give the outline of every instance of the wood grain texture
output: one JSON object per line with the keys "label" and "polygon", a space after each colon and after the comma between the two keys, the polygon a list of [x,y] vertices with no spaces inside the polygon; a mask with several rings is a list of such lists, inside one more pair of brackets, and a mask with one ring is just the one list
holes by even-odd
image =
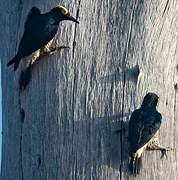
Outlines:
{"label": "wood grain texture", "polygon": [[[45,12],[57,5],[58,1],[27,1],[15,0],[13,4],[11,0],[0,0],[0,17],[2,26],[0,28],[0,56],[2,63],[3,133],[1,180],[124,180],[128,179],[149,180],[177,180],[178,169],[178,90],[173,83],[178,83],[178,13],[178,0],[141,0],[125,1],[119,0],[115,1],[87,0],[67,0],[59,2],[66,6],[74,17],[78,17],[80,24],[78,25],[71,22],[62,22],[57,35],[57,39],[60,45],[70,46],[70,50],[64,49],[55,55],[41,59],[33,65],[32,80],[26,90],[20,94],[18,87],[18,81],[20,70],[14,73],[12,69],[6,67],[7,62],[15,55],[23,30],[25,19],[31,7],[35,5]],[[159,133],[161,144],[175,148],[173,152],[168,152],[168,159],[160,159],[161,152],[145,152],[143,159],[143,168],[140,175],[135,178],[128,172],[128,151],[127,132],[117,133],[115,132],[122,127],[127,127],[131,112],[140,105],[145,94],[150,91],[157,93],[160,97],[160,103],[158,109],[162,114],[163,122]]]}

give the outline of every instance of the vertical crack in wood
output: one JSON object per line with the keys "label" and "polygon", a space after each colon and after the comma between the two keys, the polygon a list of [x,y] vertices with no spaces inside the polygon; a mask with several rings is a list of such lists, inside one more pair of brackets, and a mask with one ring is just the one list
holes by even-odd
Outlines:
{"label": "vertical crack in wood", "polygon": [[21,119],[22,124],[23,123],[25,118],[25,112],[23,108],[20,109]]}
{"label": "vertical crack in wood", "polygon": [[37,158],[37,167],[39,168],[41,164],[41,160],[42,162],[41,158],[40,153]]}
{"label": "vertical crack in wood", "polygon": [[23,127],[23,123],[21,126],[21,130],[20,143],[20,162],[21,162],[20,166],[21,168],[22,180],[24,180],[23,168],[22,157],[22,135]]}
{"label": "vertical crack in wood", "polygon": [[[72,116],[71,116],[74,123],[74,110],[75,98],[75,91],[77,88],[77,82],[76,82],[78,78],[77,76],[76,69],[76,65],[74,68],[74,75],[73,84],[72,97]],[[73,125],[73,131],[74,129],[74,124]]]}
{"label": "vertical crack in wood", "polygon": [[[75,22],[74,36],[73,44],[72,57],[74,58],[75,51],[76,43],[76,33],[77,29],[77,25]],[[81,0],[78,1],[78,6],[76,15],[76,19],[78,19],[79,15],[80,6]]]}
{"label": "vertical crack in wood", "polygon": [[[19,144],[20,142],[20,147],[19,151],[20,155],[20,162],[21,174],[22,180],[24,180],[23,167],[23,165],[22,160],[23,162],[22,153],[22,137],[23,127],[23,123],[21,120],[20,135],[20,140]],[[19,2],[19,15],[20,19],[19,17],[18,27],[20,27],[21,20],[22,16],[23,18],[25,17],[23,16],[22,15],[23,5],[23,1],[21,0]],[[21,114],[21,108],[22,110],[21,106],[20,91],[19,92],[19,97],[18,95],[19,101],[19,111]],[[16,41],[16,49],[17,47],[17,42],[19,41]],[[19,30],[18,32],[20,32]],[[19,38],[19,35],[18,36]]]}
{"label": "vertical crack in wood", "polygon": [[[71,118],[72,128],[71,132],[72,130],[72,143],[73,141],[72,149],[73,154],[74,152],[74,146],[75,148],[74,141],[74,136],[75,124],[74,120],[75,104],[75,91],[77,88],[77,84],[78,78],[76,70],[76,66],[75,64],[74,71],[74,76],[73,83],[72,98],[72,106],[71,104],[72,111]],[[75,177],[77,177],[77,158],[76,159],[73,164],[74,170],[73,174],[71,174]],[[75,156],[77,157],[77,154]]]}
{"label": "vertical crack in wood", "polygon": [[122,113],[121,127],[120,139],[121,145],[120,151],[121,153],[121,157],[120,172],[120,180],[122,179],[122,170],[123,156],[123,150],[122,152],[123,148],[123,143],[122,145],[123,140],[123,136],[122,131],[123,125],[124,111],[124,105],[125,95],[124,97],[125,91],[124,93],[125,89],[125,72],[123,72],[123,90],[122,94],[123,92],[122,97],[122,110],[121,115]]}
{"label": "vertical crack in wood", "polygon": [[[176,102],[177,94],[177,89],[175,89],[174,102],[174,127],[176,127],[176,116],[177,110],[176,112],[177,100]],[[174,140],[174,143],[173,148],[177,147],[176,146],[177,139]],[[173,135],[174,139],[176,136],[176,129],[173,131],[174,133],[173,132],[174,136]],[[177,153],[175,153],[175,160],[177,163]]]}
{"label": "vertical crack in wood", "polygon": [[21,174],[22,180],[24,180],[23,165],[22,160],[23,162],[22,151],[22,144],[23,134],[22,136],[23,132],[23,127],[25,115],[25,112],[23,108],[22,109],[21,100],[21,92],[19,88],[18,100],[18,104],[20,116],[20,124],[21,122],[20,129],[20,143],[19,141],[20,145],[19,151],[20,157],[20,164],[19,166],[21,170]]}
{"label": "vertical crack in wood", "polygon": [[[23,135],[22,137],[23,131],[23,127],[24,119],[23,120],[22,122],[22,117],[23,115],[23,119],[25,117],[25,113],[23,109],[24,108],[21,108],[21,102],[20,93],[20,89],[19,91],[19,97],[18,95],[19,101],[18,99],[19,103],[19,108],[20,116],[21,120],[20,118],[21,125],[20,130],[20,143],[19,141],[20,145],[19,151],[20,155],[20,164],[21,172],[22,180],[24,180],[23,167],[23,165],[22,160],[23,162],[22,153],[22,141]],[[22,111],[23,110],[23,113]]]}
{"label": "vertical crack in wood", "polygon": [[[71,117],[72,125],[72,133],[73,135],[74,133],[74,128],[75,130],[74,123],[74,113],[75,109],[74,111],[75,107],[74,108],[75,104],[75,91],[77,88],[78,74],[77,76],[76,62],[74,62],[74,76],[73,83],[72,98],[72,106],[71,104],[72,112],[71,116],[72,118]],[[76,39],[77,28],[77,24],[75,24],[74,34],[73,45],[72,56],[74,59],[75,55]],[[76,179],[77,177],[77,162],[74,161],[74,167],[75,165],[73,175]],[[81,0],[78,0],[78,4],[76,16],[76,19],[78,19],[79,15],[80,3],[81,5]],[[72,142],[74,142],[73,139],[74,136],[72,135]],[[74,152],[73,148],[74,144],[72,147],[72,152]],[[77,158],[77,155],[76,156]]]}
{"label": "vertical crack in wood", "polygon": [[162,16],[163,17],[168,7],[169,1],[170,0],[167,0],[164,10]]}
{"label": "vertical crack in wood", "polygon": [[[125,95],[126,80],[125,77],[126,61],[128,56],[129,48],[131,40],[132,31],[133,29],[134,17],[134,13],[136,9],[137,3],[138,5],[138,0],[135,0],[135,3],[134,3],[132,12],[130,18],[130,23],[128,33],[126,44],[126,46],[123,57],[122,64],[122,70],[123,84],[122,101],[122,113],[121,111],[122,116],[121,125],[121,129],[123,129],[123,125],[124,113]],[[120,135],[121,147],[121,157],[120,174],[120,180],[122,180],[122,173],[123,157],[123,132],[122,130]]]}

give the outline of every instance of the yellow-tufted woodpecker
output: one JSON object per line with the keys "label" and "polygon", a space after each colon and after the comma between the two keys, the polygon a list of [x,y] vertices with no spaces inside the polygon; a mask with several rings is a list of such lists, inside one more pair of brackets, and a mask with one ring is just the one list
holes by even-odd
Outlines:
{"label": "yellow-tufted woodpecker", "polygon": [[130,145],[130,155],[129,153],[130,159],[130,165],[131,171],[135,176],[140,172],[141,164],[142,164],[141,160],[142,154],[145,149],[154,150],[158,150],[162,151],[162,156],[166,155],[166,151],[173,149],[169,147],[164,147],[159,144],[158,134],[158,130],[159,130],[161,124],[162,118],[161,114],[156,110],[156,107],[158,103],[159,98],[158,97],[155,93],[148,93],[144,98],[143,102],[140,108],[136,110],[132,113],[131,118],[129,124],[129,137],[128,137]]}
{"label": "yellow-tufted woodpecker", "polygon": [[67,20],[72,21],[76,23],[79,23],[76,19],[71,16],[70,15],[68,11],[65,7],[59,5],[52,9],[48,12],[47,13],[41,14],[40,10],[36,7],[32,7],[27,17],[24,28],[24,33],[20,42],[17,54],[16,55],[12,60],[8,62],[7,66],[14,64],[14,71],[16,71],[19,65],[21,59],[23,58],[22,71],[20,77],[20,89],[25,89],[26,85],[29,83],[31,75],[31,66],[35,60],[36,61],[42,54],[48,54],[46,53],[54,52],[54,48],[52,49],[50,48],[52,43],[53,39],[57,32],[59,24],[60,21]]}

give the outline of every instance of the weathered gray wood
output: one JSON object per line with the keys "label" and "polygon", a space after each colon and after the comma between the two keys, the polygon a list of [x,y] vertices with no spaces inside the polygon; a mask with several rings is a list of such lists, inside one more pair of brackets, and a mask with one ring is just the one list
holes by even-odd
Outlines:
{"label": "weathered gray wood", "polygon": [[[56,5],[58,1],[20,1],[0,0],[0,16],[1,22],[0,35],[1,39],[0,48],[0,57],[2,61],[3,126],[3,140],[2,157],[1,180],[75,180],[86,179],[101,180],[133,179],[128,170],[128,154],[127,131],[120,134],[114,132],[121,127],[127,126],[131,112],[140,105],[145,94],[149,91],[157,93],[160,97],[159,111],[163,114],[163,121],[160,131],[160,140],[162,144],[174,147],[174,151],[168,153],[168,159],[160,159],[161,152],[145,152],[143,159],[143,168],[140,175],[134,179],[147,180],[176,180],[178,172],[178,161],[177,157],[178,139],[178,90],[174,87],[174,83],[178,83],[178,51],[177,47],[178,33],[178,4],[177,0],[161,0],[109,1],[94,0],[62,1],[70,11],[72,15],[76,15],[78,10],[80,23],[79,25],[69,22],[62,22],[57,37],[61,45],[70,45],[70,50],[64,50],[53,56],[42,59],[35,64],[33,68],[32,80],[26,90],[20,94],[18,88],[18,80],[20,71],[14,73],[11,68],[7,68],[6,64],[14,55],[23,32],[23,25],[27,14],[30,8],[36,4],[44,13]],[[21,109],[23,109],[25,114],[24,121],[22,116]]]}

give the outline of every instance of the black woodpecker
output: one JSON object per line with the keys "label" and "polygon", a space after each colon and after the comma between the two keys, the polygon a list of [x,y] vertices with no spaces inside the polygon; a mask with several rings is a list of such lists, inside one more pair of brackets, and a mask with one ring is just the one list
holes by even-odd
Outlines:
{"label": "black woodpecker", "polygon": [[79,23],[76,19],[71,16],[70,15],[68,11],[65,7],[59,5],[52,9],[48,12],[47,13],[41,14],[40,10],[36,7],[32,7],[27,17],[24,27],[24,33],[20,42],[17,54],[16,55],[12,60],[8,62],[7,66],[14,64],[14,71],[16,71],[19,65],[21,59],[23,58],[22,71],[20,77],[20,89],[25,89],[26,85],[29,83],[31,75],[31,66],[41,55],[49,53],[54,52],[54,49],[50,49],[53,39],[57,32],[59,24],[60,21],[67,20],[72,21],[76,23]]}
{"label": "black woodpecker", "polygon": [[162,151],[162,156],[166,155],[166,151],[173,150],[171,149],[173,148],[160,146],[158,138],[158,131],[160,127],[162,118],[161,114],[156,110],[159,98],[156,94],[152,93],[148,93],[144,98],[143,102],[140,108],[134,111],[131,116],[129,124],[129,135],[128,139],[130,144],[130,150],[129,154],[130,158],[130,169],[133,175],[136,176],[140,171],[142,163],[141,160],[142,154],[145,149],[154,150],[158,150]]}

